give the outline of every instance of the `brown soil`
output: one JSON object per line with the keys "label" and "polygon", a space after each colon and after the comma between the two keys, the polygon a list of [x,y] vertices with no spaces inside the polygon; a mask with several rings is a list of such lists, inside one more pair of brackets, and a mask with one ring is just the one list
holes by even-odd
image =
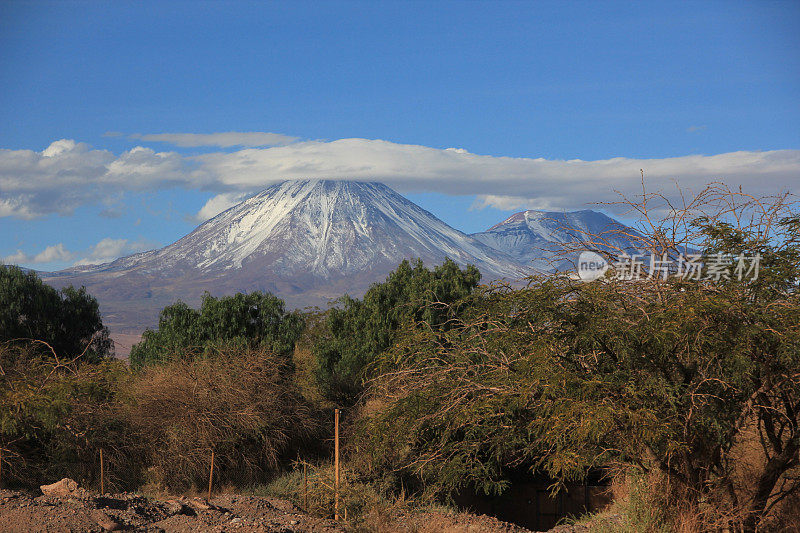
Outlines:
{"label": "brown soil", "polygon": [[430,511],[416,512],[394,512],[389,514],[373,511],[366,516],[362,522],[354,526],[355,532],[360,533],[493,533],[534,533],[529,530],[485,515],[475,515],[463,512]]}
{"label": "brown soil", "polygon": [[388,513],[384,516],[377,512],[371,513],[357,524],[338,523],[306,514],[288,501],[272,498],[230,494],[219,495],[210,501],[200,498],[182,498],[170,500],[159,500],[132,493],[97,495],[79,489],[65,496],[38,495],[19,491],[0,490],[0,532],[93,532],[116,531],[194,533],[217,532],[266,533],[336,533],[357,532],[404,533],[529,533],[529,531],[486,516],[476,516],[465,513],[429,512]]}
{"label": "brown soil", "polygon": [[208,502],[199,498],[159,501],[131,493],[104,495],[79,494],[64,497],[38,496],[16,491],[0,490],[0,532],[99,532],[116,530],[146,532],[198,533],[203,532],[280,533],[309,532],[338,533],[346,530],[330,520],[312,517],[303,513],[289,502],[276,499],[249,496],[221,495]]}
{"label": "brown soil", "polygon": [[115,332],[110,332],[110,337],[114,343],[115,353],[115,357],[123,359],[128,359],[132,346],[140,342],[142,337],[141,333],[131,333]]}

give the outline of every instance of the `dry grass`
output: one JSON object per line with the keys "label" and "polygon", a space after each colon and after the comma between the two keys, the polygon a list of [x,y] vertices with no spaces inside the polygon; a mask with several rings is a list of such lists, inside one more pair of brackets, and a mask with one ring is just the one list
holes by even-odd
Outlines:
{"label": "dry grass", "polygon": [[269,352],[226,348],[208,358],[194,361],[177,360],[167,365],[148,368],[135,377],[122,399],[122,408],[142,439],[150,443],[150,477],[154,484],[182,490],[206,484],[209,471],[211,450],[215,452],[215,477],[220,485],[229,483],[239,486],[259,481],[277,470],[286,456],[301,443],[312,438],[320,429],[310,406],[303,400],[291,379],[290,362]]}
{"label": "dry grass", "polygon": [[[511,533],[524,530],[489,517],[472,515],[423,499],[408,496],[403,490],[394,490],[390,479],[364,481],[359,479],[350,468],[344,467],[340,474],[339,518],[351,533]],[[334,514],[334,467],[330,462],[316,465],[308,465],[308,491],[306,495],[302,464],[297,464],[294,470],[274,480],[270,484],[254,489],[255,495],[277,497],[290,500],[310,514],[331,519]]]}

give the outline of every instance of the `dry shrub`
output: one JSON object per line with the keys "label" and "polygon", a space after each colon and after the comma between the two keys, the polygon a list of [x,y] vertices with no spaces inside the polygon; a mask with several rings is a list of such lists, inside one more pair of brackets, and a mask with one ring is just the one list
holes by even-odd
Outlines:
{"label": "dry shrub", "polygon": [[130,420],[140,436],[150,444],[150,481],[164,489],[184,489],[204,486],[208,478],[211,450],[215,452],[215,478],[220,486],[227,484],[237,486],[262,481],[279,468],[283,460],[300,444],[317,434],[319,426],[308,404],[302,399],[291,378],[291,363],[285,358],[264,350],[248,350],[229,346],[220,348],[211,357],[190,361],[179,357],[169,364],[146,368],[135,379],[122,402]]}
{"label": "dry shrub", "polygon": [[[757,421],[751,417],[746,423],[739,438],[731,450],[732,462],[735,466],[732,475],[732,486],[736,489],[737,501],[749,501],[755,492],[758,473],[762,471],[768,461],[758,430]],[[767,505],[764,521],[760,528],[765,531],[800,531],[800,493],[797,489],[797,482],[800,477],[800,467],[796,466],[781,476],[773,493]]]}
{"label": "dry shrub", "polygon": [[[614,503],[605,511],[585,518],[597,533],[636,533],[640,532],[693,533],[708,531],[740,532],[745,516],[744,511],[731,503],[729,495],[712,493],[703,498],[699,498],[678,484],[671,483],[668,477],[656,470],[645,472],[636,467],[622,465],[615,473],[611,487]],[[771,505],[758,531],[792,532],[800,531],[798,512],[800,501],[797,494],[793,493]],[[754,442],[740,443],[737,453],[741,461],[736,468],[737,492],[745,502],[754,479],[746,477],[752,465],[764,459],[762,454]],[[607,523],[603,523],[603,518],[619,517]]]}
{"label": "dry shrub", "polygon": [[[730,452],[730,484],[700,496],[669,480],[663,473],[653,470],[645,474],[637,468],[628,466],[618,472],[614,479],[613,490],[615,503],[614,510],[622,515],[628,531],[648,531],[661,529],[677,533],[693,533],[701,531],[742,531],[747,515],[746,503],[750,501],[755,491],[759,473],[763,471],[768,459],[759,435],[756,420],[752,417],[746,423]],[[757,531],[793,532],[800,531],[800,494],[796,489],[796,483],[800,476],[800,468],[795,467],[781,476],[769,500],[762,520]]]}
{"label": "dry shrub", "polygon": [[134,488],[140,479],[142,444],[133,437],[125,420],[115,408],[113,399],[118,387],[131,376],[122,361],[111,360],[95,363],[84,363],[79,356],[72,359],[62,359],[46,344],[36,341],[27,343],[0,343],[0,446],[3,450],[3,485],[33,487],[65,477],[73,478],[86,488],[99,488],[99,450],[103,449],[106,462],[106,489],[113,490]]}

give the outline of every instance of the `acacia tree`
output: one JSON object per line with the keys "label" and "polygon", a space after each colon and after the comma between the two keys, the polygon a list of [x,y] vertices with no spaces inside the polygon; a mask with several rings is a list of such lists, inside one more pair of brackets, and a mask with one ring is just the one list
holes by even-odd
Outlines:
{"label": "acacia tree", "polygon": [[[485,293],[455,327],[445,330],[415,327],[383,357],[383,374],[372,383],[369,396],[374,399],[361,422],[359,450],[370,450],[372,467],[406,470],[437,490],[472,484],[489,491],[504,489],[504,469],[522,464],[561,480],[580,478],[591,468],[620,462],[664,476],[675,496],[712,526],[721,518],[747,532],[766,527],[768,513],[798,489],[800,394],[800,218],[786,197],[762,200],[714,186],[678,209],[666,208],[658,220],[646,201],[634,205],[650,228],[642,228],[642,246],[661,258],[695,250],[724,260],[721,266],[734,273],[739,253],[762,256],[758,278],[739,281],[734,275],[714,281],[657,276],[636,282],[610,279],[583,284],[567,276],[531,279],[526,289],[506,288]],[[761,450],[746,478],[741,475],[738,449],[754,443]]]}

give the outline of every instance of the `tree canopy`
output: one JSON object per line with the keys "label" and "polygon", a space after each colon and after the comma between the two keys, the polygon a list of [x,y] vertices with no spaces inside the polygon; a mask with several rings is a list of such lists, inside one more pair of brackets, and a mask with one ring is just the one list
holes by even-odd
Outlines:
{"label": "tree canopy", "polygon": [[98,303],[84,288],[76,289],[71,286],[58,290],[43,283],[35,272],[23,270],[14,266],[0,266],[0,341],[41,341],[47,343],[58,357],[73,358],[84,353],[83,360],[90,361],[97,360],[113,353],[113,344],[109,337],[107,329],[103,326]]}
{"label": "tree canopy", "polygon": [[323,388],[330,398],[344,403],[352,402],[361,390],[367,367],[393,343],[401,326],[408,322],[423,322],[431,327],[441,328],[462,309],[457,303],[473,292],[480,280],[480,271],[471,265],[462,270],[453,260],[448,260],[430,270],[419,260],[412,263],[405,259],[387,278],[385,282],[372,284],[361,300],[345,296],[339,300],[340,306],[329,310],[326,320],[326,330],[315,343],[313,350],[318,362],[318,376]]}
{"label": "tree canopy", "polygon": [[145,331],[141,342],[134,346],[130,355],[131,365],[138,366],[169,361],[177,357],[192,357],[212,353],[209,348],[216,344],[224,343],[268,349],[276,354],[287,356],[291,353],[295,342],[303,331],[303,319],[299,312],[287,312],[282,300],[269,293],[254,292],[247,294],[243,293],[217,298],[205,293],[199,311],[180,301],[163,309],[160,315],[158,329]]}

